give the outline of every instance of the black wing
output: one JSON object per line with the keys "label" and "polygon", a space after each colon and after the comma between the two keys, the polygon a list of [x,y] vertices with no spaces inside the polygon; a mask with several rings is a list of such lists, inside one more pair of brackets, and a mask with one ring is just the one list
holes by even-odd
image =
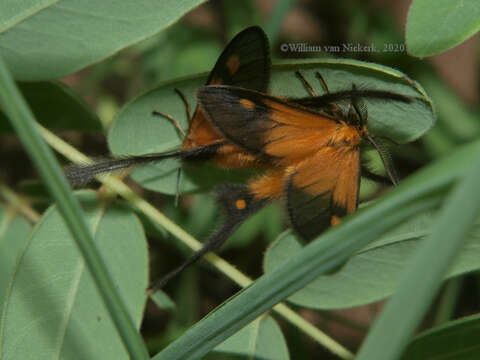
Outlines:
{"label": "black wing", "polygon": [[234,85],[263,92],[267,91],[270,75],[271,60],[269,54],[269,43],[266,35],[261,28],[257,26],[253,26],[242,31],[233,38],[221,54],[209,76],[207,81],[207,85],[221,84]]}

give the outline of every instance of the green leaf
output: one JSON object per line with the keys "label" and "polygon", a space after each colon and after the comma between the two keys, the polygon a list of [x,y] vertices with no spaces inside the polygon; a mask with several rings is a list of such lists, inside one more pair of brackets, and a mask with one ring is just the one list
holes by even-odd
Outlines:
{"label": "green leaf", "polygon": [[336,270],[353,254],[378,237],[382,233],[412,216],[437,206],[442,198],[442,192],[467,170],[472,159],[477,159],[480,146],[480,142],[476,142],[460,150],[424,169],[402,182],[399,186],[372,205],[358,211],[344,220],[340,225],[330,229],[272,272],[264,275],[223,304],[188,330],[184,335],[155,355],[154,360],[198,359],[227,338],[279,302],[290,296],[320,275]]}
{"label": "green leaf", "polygon": [[0,103],[32,161],[36,167],[50,194],[56,201],[57,205],[69,228],[78,247],[81,251],[86,261],[94,279],[99,293],[107,306],[109,313],[128,352],[133,358],[148,359],[148,353],[144,343],[133,323],[132,319],[116,289],[104,263],[99,254],[78,203],[74,196],[51,151],[40,136],[33,115],[12,78],[1,57],[0,58]]}
{"label": "green leaf", "polygon": [[146,0],[114,2],[87,0],[80,2],[73,0],[41,1],[9,1],[0,4],[0,51],[15,78],[19,80],[35,81],[62,77],[107,57],[132,44],[152,36],[179,19],[182,15],[203,2],[202,0],[172,0],[154,1]]}
{"label": "green leaf", "polygon": [[467,360],[480,358],[480,345],[478,341],[480,334],[480,315],[476,315],[449,322],[441,326],[426,331],[415,337],[408,347],[402,358],[404,360]]}
{"label": "green leaf", "polygon": [[0,311],[3,311],[3,304],[10,281],[17,262],[26,244],[32,226],[22,217],[16,216],[10,212],[4,207],[0,205],[0,288]]}
{"label": "green leaf", "polygon": [[[92,110],[79,96],[63,83],[54,81],[46,82],[18,83],[18,85],[22,93],[33,112],[38,122],[49,129],[64,130],[97,131],[102,129],[101,123],[98,117]],[[0,132],[5,131],[13,131],[5,115],[0,108]]]}
{"label": "green leaf", "polygon": [[[480,176],[480,159],[477,155],[470,163],[468,169],[462,176],[447,199],[436,220],[431,233],[410,261],[409,265],[403,273],[396,292],[383,309],[381,314],[376,320],[358,354],[358,360],[368,360],[372,359],[395,360],[399,358],[434,299],[445,275],[468,238],[468,232],[473,226],[480,213],[480,195],[477,190]],[[392,326],[395,330],[395,336],[391,335]]]}
{"label": "green leaf", "polygon": [[[107,309],[97,290],[96,285],[77,246],[63,218],[58,211],[56,206],[52,206],[35,227],[27,246],[18,262],[8,290],[1,325],[0,339],[1,359],[10,359],[29,358],[33,350],[37,359],[50,359],[53,354],[61,359],[97,358],[100,353],[104,359],[127,359],[128,355],[116,331]],[[140,222],[126,207],[114,205],[107,208],[100,206],[96,193],[84,192],[77,196],[82,202],[87,222],[94,236],[95,243],[104,260],[127,307],[129,313],[138,328],[142,319],[147,281],[148,260],[146,241]]]}
{"label": "green leaf", "polygon": [[[426,236],[431,233],[431,228],[435,224],[436,216],[432,213],[417,215],[352,256],[340,270],[329,276],[320,277],[290,297],[289,301],[297,305],[317,309],[330,309],[347,308],[367,304],[384,298],[392,294],[395,290],[402,273],[406,268],[412,256],[422,245]],[[480,268],[478,260],[480,256],[480,223],[469,234],[469,239],[467,244],[461,251],[446,275],[447,278],[472,271]],[[264,263],[266,272],[271,271],[280,265],[290,257],[302,249],[301,242],[290,230],[281,235],[270,247],[266,253]]]}
{"label": "green leaf", "polygon": [[431,56],[445,51],[461,43],[476,33],[480,30],[480,3],[476,0],[463,0],[459,1],[441,0],[414,0],[411,5],[409,10],[406,27],[406,36],[407,50],[411,55],[420,57]]}
{"label": "green leaf", "polygon": [[57,2],[57,0],[3,0],[0,5],[0,33],[13,26],[36,13],[49,6],[51,6]]}
{"label": "green leaf", "polygon": [[284,338],[280,328],[273,318],[269,316],[262,316],[251,323],[219,345],[212,351],[217,352],[237,355],[239,358],[269,360],[289,360],[289,356],[288,349]]}
{"label": "green leaf", "polygon": [[446,127],[446,131],[450,137],[454,137],[462,141],[476,139],[480,133],[479,113],[474,108],[467,106],[466,102],[449,86],[435,73],[425,71],[421,76],[422,83],[428,90],[430,95],[436,100],[435,104],[438,113],[441,118],[441,124]]}
{"label": "green leaf", "polygon": [[[331,92],[352,88],[352,82],[362,89],[382,89],[411,96],[417,99],[413,104],[403,104],[384,101],[365,101],[369,114],[369,129],[374,134],[388,137],[395,141],[403,143],[415,140],[432,127],[435,117],[431,102],[421,87],[398,71],[380,65],[350,60],[333,60],[329,61],[302,62],[273,66],[271,94],[294,97],[303,97],[309,95],[293,72],[300,70],[320,95],[322,91],[314,72],[320,72],[327,83]],[[179,147],[183,139],[171,122],[163,118],[152,115],[153,109],[169,114],[180,123],[183,128],[187,129],[187,121],[184,103],[174,91],[176,87],[185,94],[193,110],[195,103],[195,89],[204,84],[206,80],[206,75],[198,75],[165,83],[140,95],[127,104],[114,120],[110,129],[108,140],[110,149],[114,155],[137,155],[174,149]],[[176,189],[177,170],[180,165],[178,160],[166,160],[156,164],[147,166],[134,170],[132,178],[148,189],[174,195]],[[181,185],[181,192],[189,192],[207,188],[224,181],[238,180],[238,175],[246,172],[223,171],[212,166],[190,166],[184,173]]]}

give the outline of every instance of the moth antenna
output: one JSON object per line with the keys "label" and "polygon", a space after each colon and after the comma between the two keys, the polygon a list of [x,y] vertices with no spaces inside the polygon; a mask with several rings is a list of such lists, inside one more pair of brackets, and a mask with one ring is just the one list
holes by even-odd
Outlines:
{"label": "moth antenna", "polygon": [[212,251],[221,247],[233,232],[239,224],[235,226],[233,223],[227,222],[213,234],[200,250],[195,253],[191,256],[179,266],[173,270],[168,273],[159,280],[151,284],[147,291],[148,296],[149,295],[154,293],[158,290],[162,289],[171,279],[175,277],[188,267],[193,264],[200,260],[203,256]]}
{"label": "moth antenna", "polygon": [[395,186],[398,185],[399,179],[398,181],[398,176],[393,165],[393,162],[390,153],[378,143],[375,140],[371,135],[367,134],[366,133],[366,137],[368,140],[375,148],[379,154],[388,175],[390,179]]}
{"label": "moth antenna", "polygon": [[65,175],[70,183],[75,186],[85,185],[94,180],[97,175],[109,173],[160,161],[169,158],[180,158],[184,159],[195,158],[201,159],[214,154],[216,150],[221,144],[217,143],[211,145],[184,150],[172,151],[161,153],[155,153],[144,155],[119,158],[111,158],[99,161],[95,163],[91,164],[70,165],[65,168]]}
{"label": "moth antenna", "polygon": [[259,210],[267,202],[264,200],[259,200],[255,198],[246,185],[234,185],[230,184],[219,187],[216,192],[217,199],[224,213],[224,223],[208,240],[201,249],[188,258],[185,262],[175,269],[170,272],[158,281],[154,282],[147,291],[147,294],[151,294],[165,286],[170,280],[179,274],[185,269],[199,260],[207,253],[221,247],[228,239],[233,232],[249,217]]}

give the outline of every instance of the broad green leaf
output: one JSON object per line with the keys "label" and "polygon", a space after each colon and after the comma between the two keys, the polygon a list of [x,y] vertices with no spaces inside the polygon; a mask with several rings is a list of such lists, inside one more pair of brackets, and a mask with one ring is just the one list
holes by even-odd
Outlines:
{"label": "broad green leaf", "polygon": [[[104,359],[127,359],[128,356],[82,256],[57,208],[53,205],[44,215],[31,234],[28,244],[18,262],[8,290],[2,318],[0,336],[0,358],[5,359],[28,359],[34,353],[36,359],[49,359],[53,357],[65,359],[97,359],[100,353]],[[147,269],[148,263],[146,241],[142,228],[137,218],[125,207],[116,204],[105,208],[94,193],[83,192],[79,197],[82,201],[87,221],[96,241],[96,245],[111,274],[133,320],[138,328],[141,320],[145,303],[145,291],[147,284]]]}
{"label": "broad green leaf", "polygon": [[3,0],[0,4],[0,33],[38,12],[47,7],[52,5],[58,1],[56,0]]}
{"label": "broad green leaf", "polygon": [[[63,77],[86,66],[101,60],[132,44],[152,36],[179,19],[182,15],[203,2],[202,0],[165,0],[161,1],[139,0],[134,2],[122,1],[115,2],[88,0],[81,1],[67,0],[28,2],[24,0],[13,7],[14,1],[10,0],[0,6],[0,51],[14,77],[18,80],[35,81]],[[19,4],[24,4],[29,7],[25,8]]]}
{"label": "broad green leaf", "polygon": [[[50,129],[61,130],[97,131],[102,129],[101,123],[98,117],[86,103],[66,85],[60,82],[50,81],[45,82],[19,83],[18,86],[39,123]],[[12,131],[11,126],[6,117],[0,110],[0,131]]]}
{"label": "broad green leaf", "polygon": [[[295,75],[294,71],[299,69],[320,95],[324,92],[315,76],[315,72],[320,72],[327,83],[331,92],[352,88],[352,83],[363,89],[382,89],[411,96],[417,100],[410,104],[397,103],[386,101],[365,101],[369,115],[368,125],[371,132],[377,135],[387,136],[393,140],[403,143],[415,140],[424,134],[434,123],[434,114],[431,102],[421,87],[398,71],[380,65],[350,60],[330,60],[332,61],[301,62],[274,66],[270,88],[272,94],[293,97],[303,97],[309,95]],[[183,138],[169,120],[151,114],[153,110],[169,114],[180,123],[183,128],[187,129],[187,121],[184,104],[173,88],[179,88],[186,96],[193,111],[195,104],[195,89],[205,84],[206,75],[197,75],[163,84],[140,95],[125,106],[112,123],[108,138],[110,149],[114,155],[137,155],[174,149],[179,147]],[[146,166],[135,170],[132,175],[133,179],[148,189],[169,194],[175,193],[176,189],[177,170],[180,165],[178,160],[166,160],[157,164]],[[183,173],[181,192],[189,192],[212,186],[221,181],[233,181],[238,173],[233,171],[226,172],[211,166],[188,166]]]}
{"label": "broad green leaf", "polygon": [[273,318],[269,316],[262,316],[251,323],[219,345],[212,351],[236,355],[240,359],[282,360],[289,360],[289,356],[288,349],[284,338],[280,328]]}
{"label": "broad green leaf", "polygon": [[438,75],[431,72],[425,72],[421,77],[422,84],[428,89],[429,93],[436,101],[436,108],[442,120],[441,124],[445,126],[449,136],[454,137],[462,141],[476,139],[480,133],[479,113],[473,108],[468,106],[454,90],[438,77]]}
{"label": "broad green leaf", "polygon": [[7,290],[17,262],[26,244],[32,226],[23,218],[12,213],[2,206],[0,206],[0,311],[2,311]]}
{"label": "broad green leaf", "polygon": [[478,340],[480,336],[480,315],[474,315],[449,322],[441,326],[427,330],[414,338],[403,355],[402,360],[468,360],[480,358],[480,345]]}
{"label": "broad green leaf", "polygon": [[386,231],[416,214],[424,212],[439,205],[445,192],[458,177],[463,176],[473,159],[477,159],[480,146],[480,141],[458,150],[447,157],[418,172],[404,181],[392,191],[381,198],[375,204],[361,209],[343,221],[340,225],[330,229],[273,271],[262,276],[251,285],[238,293],[192,327],[182,336],[153,357],[154,360],[198,359],[240,329],[276,304],[302,288],[320,275],[336,270],[351,256]]}
{"label": "broad green leaf", "polygon": [[50,194],[55,200],[61,214],[73,236],[74,241],[80,250],[97,287],[98,292],[107,306],[110,317],[114,322],[121,339],[131,357],[142,359],[148,359],[148,352],[123,301],[114,285],[113,281],[101,256],[94,244],[94,240],[85,220],[78,202],[73,195],[69,186],[51,150],[40,136],[33,115],[20,92],[2,59],[0,57],[0,103],[32,161],[35,165]]}
{"label": "broad green leaf", "polygon": [[[429,234],[436,218],[432,212],[414,217],[352,256],[343,267],[332,275],[320,277],[290,297],[289,301],[297,305],[317,309],[324,309],[347,308],[367,304],[384,298],[392,294],[396,288],[401,275],[409,262],[412,256],[422,244],[425,236]],[[290,230],[281,235],[270,247],[266,253],[264,263],[266,272],[271,271],[303,248],[301,242]],[[478,260],[480,256],[480,223],[469,234],[470,238],[466,246],[462,249],[446,277],[451,277],[480,268]]]}
{"label": "broad green leaf", "polygon": [[409,10],[406,27],[406,36],[407,50],[411,55],[420,57],[431,56],[445,51],[461,43],[476,33],[480,30],[480,3],[476,0],[463,0],[459,1],[443,0],[414,0],[411,5]]}
{"label": "broad green leaf", "polygon": [[[368,360],[372,359],[395,360],[399,359],[402,353],[427,312],[435,297],[447,272],[450,268],[468,239],[468,233],[473,227],[480,214],[480,195],[477,191],[480,174],[480,159],[477,155],[470,163],[467,169],[457,181],[452,191],[448,194],[429,235],[410,261],[409,265],[402,274],[395,293],[385,306],[369,332],[357,356],[357,360]],[[395,336],[391,335],[392,325],[395,330]]]}

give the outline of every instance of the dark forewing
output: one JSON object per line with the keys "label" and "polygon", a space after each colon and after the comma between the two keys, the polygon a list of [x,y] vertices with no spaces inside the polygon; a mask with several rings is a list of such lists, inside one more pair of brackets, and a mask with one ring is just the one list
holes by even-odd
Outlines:
{"label": "dark forewing", "polygon": [[308,156],[327,143],[332,132],[337,126],[336,120],[329,118],[318,113],[284,100],[254,91],[231,86],[206,86],[198,89],[197,96],[199,101],[211,123],[229,140],[238,146],[257,154],[266,155],[280,158]]}
{"label": "dark forewing", "polygon": [[230,42],[221,54],[209,76],[207,81],[207,85],[221,84],[234,85],[259,91],[267,91],[270,74],[270,69],[271,63],[269,55],[269,48],[268,39],[262,29],[256,26],[253,26],[246,29],[235,36]]}
{"label": "dark forewing", "polygon": [[[250,27],[235,36],[222,52],[208,78],[207,84],[223,84],[236,85],[249,88],[260,91],[266,91],[268,86],[271,65],[269,55],[269,49],[268,40],[264,32],[258,27]],[[223,136],[216,130],[206,118],[204,113],[197,108],[193,116],[190,121],[190,125],[183,144],[183,149],[187,149],[193,147],[206,145],[224,140]],[[231,161],[235,156],[227,158]],[[231,167],[232,162],[227,161]]]}

